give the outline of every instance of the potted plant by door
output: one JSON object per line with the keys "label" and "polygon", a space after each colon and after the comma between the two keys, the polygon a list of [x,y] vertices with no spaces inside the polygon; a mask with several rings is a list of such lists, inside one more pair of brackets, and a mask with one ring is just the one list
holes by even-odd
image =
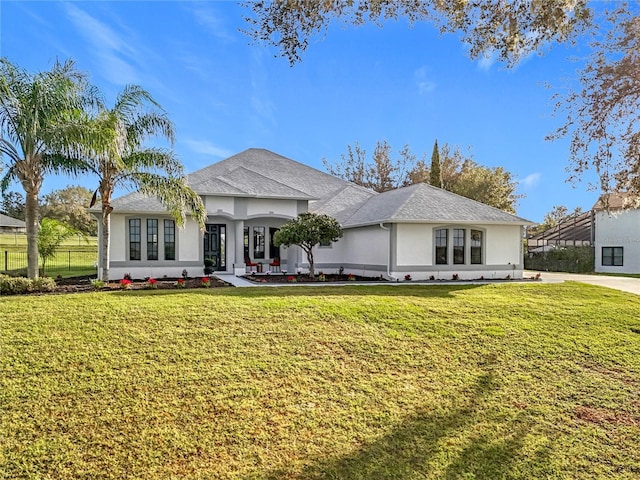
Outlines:
{"label": "potted plant by door", "polygon": [[215,262],[213,259],[209,258],[205,258],[204,263],[204,274],[207,275],[211,275],[214,271]]}

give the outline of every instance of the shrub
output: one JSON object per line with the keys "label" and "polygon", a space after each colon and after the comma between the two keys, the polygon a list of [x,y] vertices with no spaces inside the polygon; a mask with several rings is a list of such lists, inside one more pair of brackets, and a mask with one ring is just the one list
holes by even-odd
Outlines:
{"label": "shrub", "polygon": [[147,283],[147,287],[151,289],[156,289],[158,284],[157,280],[153,278],[149,278],[146,282]]}
{"label": "shrub", "polygon": [[105,282],[101,280],[97,279],[93,279],[92,278],[91,283],[94,289],[98,289],[97,290],[102,288],[105,286]]}
{"label": "shrub", "polygon": [[404,277],[404,280],[407,281],[411,281],[412,278],[410,274],[406,274]]}
{"label": "shrub", "polygon": [[121,279],[120,282],[119,282],[122,289],[130,289],[132,281],[125,276],[125,278]]}
{"label": "shrub", "polygon": [[185,281],[188,277],[188,271],[185,269],[183,269],[182,273],[182,277]]}
{"label": "shrub", "polygon": [[25,294],[31,292],[40,292],[53,291],[56,285],[54,280],[52,278],[44,277],[34,279],[30,279],[23,277],[11,277],[4,275],[0,275],[0,294],[5,295]]}
{"label": "shrub", "polygon": [[179,278],[176,284],[178,288],[185,288],[185,279],[183,278]]}
{"label": "shrub", "polygon": [[211,279],[208,277],[202,277],[201,281],[202,287],[207,288],[209,288],[211,284]]}

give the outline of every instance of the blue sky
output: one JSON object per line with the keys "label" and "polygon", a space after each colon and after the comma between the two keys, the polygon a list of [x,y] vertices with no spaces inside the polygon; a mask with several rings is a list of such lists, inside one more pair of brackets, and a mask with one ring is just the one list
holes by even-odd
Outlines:
{"label": "blue sky", "polygon": [[[580,66],[567,58],[585,55],[585,48],[556,45],[539,55],[528,56],[515,69],[507,69],[490,59],[470,61],[466,48],[455,35],[442,36],[429,24],[418,24],[409,29],[405,21],[387,22],[382,29],[372,25],[357,28],[334,25],[326,37],[313,39],[301,62],[292,67],[271,48],[253,44],[241,31],[247,11],[234,2],[212,1],[90,1],[74,2],[1,0],[0,5],[0,55],[31,71],[46,70],[58,59],[73,58],[77,64],[104,93],[109,104],[125,84],[141,84],[162,105],[176,125],[177,139],[175,148],[188,173],[251,147],[265,148],[322,170],[322,159],[336,160],[356,141],[370,153],[378,140],[386,140],[397,153],[406,143],[414,153],[431,155],[434,140],[470,149],[476,162],[488,166],[504,166],[520,181],[518,215],[538,222],[555,205],[588,209],[595,203],[599,192],[588,189],[589,176],[575,186],[567,182],[568,141],[547,142],[543,138],[561,124],[562,117],[553,117],[552,93],[562,91]],[[94,178],[48,177],[42,193],[72,184],[96,188]]]}

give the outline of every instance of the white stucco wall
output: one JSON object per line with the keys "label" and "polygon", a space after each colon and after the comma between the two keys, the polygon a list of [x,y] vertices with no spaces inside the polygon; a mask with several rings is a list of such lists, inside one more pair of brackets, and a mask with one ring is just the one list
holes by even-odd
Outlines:
{"label": "white stucco wall", "polygon": [[[521,278],[523,274],[522,265],[521,234],[522,230],[520,225],[512,225],[424,224],[396,224],[395,229],[395,261],[390,273],[394,277],[402,279],[408,274],[413,280],[436,279],[451,279],[455,273],[459,279],[498,278]],[[434,230],[446,227],[449,231],[449,263],[445,265],[435,265]],[[466,229],[465,265],[451,265],[452,232],[456,228]],[[470,264],[470,252],[469,233],[473,228],[483,232],[483,262],[479,264]]]}
{"label": "white stucco wall", "polygon": [[110,216],[110,261],[126,261],[126,244],[127,240],[126,235],[126,223],[124,215],[112,213]]}
{"label": "white stucco wall", "polygon": [[207,213],[211,215],[212,214],[217,214],[234,215],[235,211],[235,201],[234,197],[210,196],[205,196],[204,201]]}
{"label": "white stucco wall", "polygon": [[202,234],[197,223],[189,218],[183,228],[176,228],[177,240],[177,259],[180,261],[198,261],[201,257],[202,251]]}
{"label": "white stucco wall", "polygon": [[426,266],[433,265],[433,226],[424,224],[398,224],[396,228],[397,233],[396,240],[397,249],[396,258],[396,264],[401,266],[420,265]]}
{"label": "white stucco wall", "polygon": [[247,200],[247,217],[250,217],[260,215],[274,215],[283,216],[289,218],[293,218],[297,216],[297,200],[267,199],[254,199],[252,198]]}
{"label": "white stucco wall", "polygon": [[522,227],[519,225],[515,226],[511,225],[490,225],[486,227],[486,238],[485,242],[486,248],[485,264],[490,265],[502,265],[506,264],[519,265],[523,264],[522,253]]}
{"label": "white stucco wall", "polygon": [[[345,273],[350,273],[361,275],[377,276],[386,271],[386,266],[388,259],[388,232],[377,226],[345,229],[342,238],[328,247],[314,247],[314,259],[318,270],[322,270],[328,273],[336,272],[342,266]],[[302,259],[306,261],[304,254]]]}
{"label": "white stucco wall", "polygon": [[[640,209],[626,211],[610,212],[596,212],[595,217],[595,272],[612,273],[640,273]],[[602,247],[623,247],[623,266],[602,266]]]}

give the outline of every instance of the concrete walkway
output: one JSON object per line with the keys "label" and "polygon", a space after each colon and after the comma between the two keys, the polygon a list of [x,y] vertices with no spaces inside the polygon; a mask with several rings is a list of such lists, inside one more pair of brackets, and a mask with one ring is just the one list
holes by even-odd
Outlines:
{"label": "concrete walkway", "polygon": [[[564,273],[546,272],[541,272],[541,278],[544,283],[561,283],[565,281],[574,281],[584,283],[615,289],[626,292],[640,295],[640,279],[627,277],[616,277],[596,275],[585,275]],[[421,284],[418,282],[372,282],[360,283],[356,282],[334,283],[329,284],[323,283],[299,283],[275,284],[271,283],[257,284],[231,274],[217,274],[218,278],[236,287],[245,287],[314,286],[366,285],[369,286],[377,285],[396,286]],[[462,281],[450,282],[438,282],[437,285],[443,285],[450,284],[454,285],[469,284],[478,284],[491,283],[482,281],[472,282],[474,281],[466,282]],[[529,278],[536,275],[537,272],[531,272],[527,271],[524,278]],[[429,282],[424,285],[433,285],[433,283]]]}
{"label": "concrete walkway", "polygon": [[[546,272],[541,272],[541,278],[543,282],[558,283],[566,281],[574,281],[599,286],[615,289],[633,294],[640,295],[640,278],[623,277],[619,277],[599,275],[573,274],[568,273]],[[529,277],[533,276],[538,272],[525,272],[525,277]]]}

